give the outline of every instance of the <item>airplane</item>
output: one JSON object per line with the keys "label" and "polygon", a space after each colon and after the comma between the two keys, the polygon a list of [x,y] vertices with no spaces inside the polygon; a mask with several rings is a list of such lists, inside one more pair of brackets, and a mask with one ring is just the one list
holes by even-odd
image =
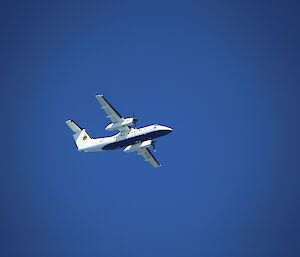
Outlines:
{"label": "airplane", "polygon": [[113,150],[125,147],[123,151],[126,152],[136,152],[145,158],[145,161],[149,162],[155,169],[161,166],[149,149],[151,146],[156,152],[154,139],[168,134],[174,130],[166,126],[158,125],[156,124],[140,128],[136,128],[137,119],[133,113],[133,118],[123,118],[109,102],[105,99],[103,95],[95,95],[102,107],[101,108],[106,112],[107,116],[112,122],[104,129],[108,131],[119,130],[117,134],[109,137],[99,138],[92,138],[85,129],[82,128],[72,120],[69,120],[65,122],[73,132],[73,137],[79,152],[91,152],[109,150]]}

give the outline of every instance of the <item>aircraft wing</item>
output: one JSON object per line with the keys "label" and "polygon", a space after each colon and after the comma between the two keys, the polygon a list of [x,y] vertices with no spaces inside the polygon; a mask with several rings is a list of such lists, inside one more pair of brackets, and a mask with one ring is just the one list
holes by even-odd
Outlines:
{"label": "aircraft wing", "polygon": [[[106,112],[107,116],[113,123],[122,122],[124,119],[116,110],[104,97],[103,95],[96,95],[97,100],[98,100],[102,107],[102,109]],[[131,127],[129,126],[125,126],[121,128],[118,129],[121,131],[127,131],[131,130]]]}
{"label": "aircraft wing", "polygon": [[142,155],[145,159],[145,161],[149,162],[154,168],[157,168],[161,166],[157,160],[155,158],[148,148],[138,148],[137,150],[138,154]]}

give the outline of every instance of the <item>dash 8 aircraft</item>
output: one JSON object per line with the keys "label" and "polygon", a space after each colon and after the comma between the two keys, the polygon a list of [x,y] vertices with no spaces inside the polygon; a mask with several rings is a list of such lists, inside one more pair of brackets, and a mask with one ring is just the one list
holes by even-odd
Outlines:
{"label": "dash 8 aircraft", "polygon": [[108,118],[112,121],[105,129],[109,131],[116,130],[121,131],[115,135],[110,137],[98,138],[94,139],[87,133],[86,129],[83,129],[72,120],[65,121],[66,123],[73,132],[73,136],[79,152],[90,152],[108,150],[113,150],[125,147],[123,151],[126,152],[132,152],[136,151],[138,154],[143,156],[147,162],[148,162],[156,168],[161,166],[150,151],[149,148],[152,146],[155,152],[154,139],[168,134],[173,131],[171,128],[164,126],[155,124],[137,129],[136,126],[138,120],[133,114],[133,118],[123,118],[104,97],[103,95],[96,95],[97,99],[106,113]]}

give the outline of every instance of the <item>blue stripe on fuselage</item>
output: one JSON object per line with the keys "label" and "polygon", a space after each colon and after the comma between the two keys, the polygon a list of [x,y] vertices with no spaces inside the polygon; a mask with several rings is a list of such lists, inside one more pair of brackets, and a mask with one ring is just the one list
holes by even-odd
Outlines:
{"label": "blue stripe on fuselage", "polygon": [[145,134],[122,140],[111,143],[103,147],[103,150],[112,150],[125,147],[131,145],[148,140],[159,137],[163,136],[171,132],[172,131],[166,130],[158,130],[160,131],[155,131]]}

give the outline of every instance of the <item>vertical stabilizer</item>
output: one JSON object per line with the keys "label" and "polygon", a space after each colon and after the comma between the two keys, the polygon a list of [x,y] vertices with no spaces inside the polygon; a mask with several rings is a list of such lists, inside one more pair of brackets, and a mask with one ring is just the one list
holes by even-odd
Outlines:
{"label": "vertical stabilizer", "polygon": [[73,136],[74,140],[79,151],[83,151],[86,148],[92,145],[92,140],[93,140],[87,132],[86,129],[83,129],[77,124],[72,120],[70,120],[66,121],[66,123],[73,132],[74,133]]}

